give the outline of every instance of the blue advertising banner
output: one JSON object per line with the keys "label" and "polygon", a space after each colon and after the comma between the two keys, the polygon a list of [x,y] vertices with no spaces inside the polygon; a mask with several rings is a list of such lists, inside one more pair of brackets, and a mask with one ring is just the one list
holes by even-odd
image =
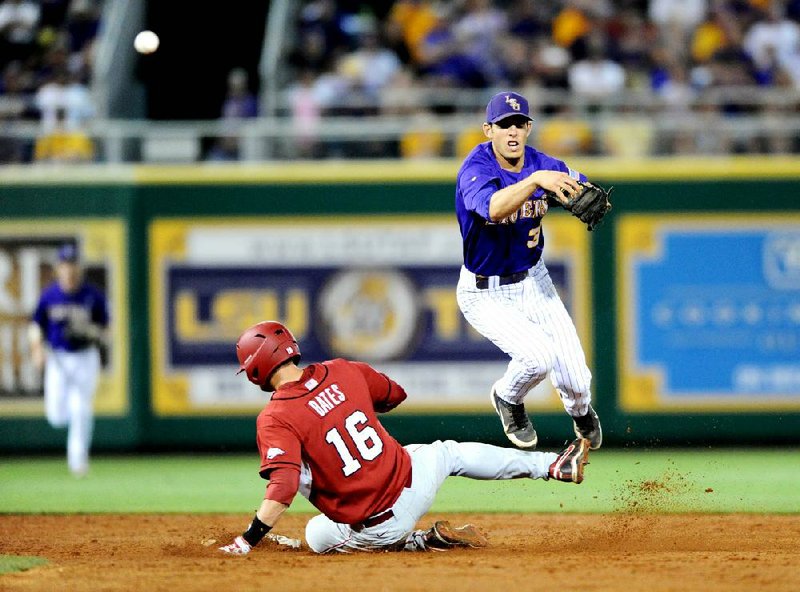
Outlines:
{"label": "blue advertising banner", "polygon": [[[335,267],[300,270],[292,268],[213,267],[174,265],[167,272],[167,300],[174,305],[167,310],[169,365],[174,368],[188,368],[199,364],[222,365],[232,363],[232,331],[218,331],[216,325],[224,309],[239,310],[260,299],[267,308],[274,308],[278,319],[296,319],[290,326],[299,328],[305,360],[311,361],[350,356],[370,363],[398,359],[409,361],[447,361],[455,359],[466,361],[505,360],[505,355],[491,343],[471,330],[451,301],[452,292],[458,277],[458,267],[397,267],[382,269],[343,270]],[[236,322],[236,331],[241,333],[241,325]]]}
{"label": "blue advertising banner", "polygon": [[800,407],[800,218],[796,216],[769,217],[719,216],[662,216],[630,215],[620,220],[618,238],[620,327],[620,401],[624,410],[635,411],[690,409],[726,410],[743,409],[781,410]]}
{"label": "blue advertising banner", "polygon": [[[235,341],[244,329],[264,319],[277,319],[290,327],[301,346],[304,364],[339,357],[366,361],[404,385],[410,396],[403,409],[486,410],[490,385],[503,373],[508,362],[506,355],[469,326],[459,309],[454,295],[461,264],[461,239],[454,219],[438,217],[416,219],[375,217],[337,220],[304,219],[251,221],[157,220],[151,228],[151,293],[154,408],[161,414],[250,412],[264,403],[264,394],[236,374]],[[568,307],[575,312],[579,331],[587,328],[586,232],[576,224],[575,237],[555,218],[550,235],[553,255],[547,260],[551,274]],[[561,405],[548,381],[528,397],[531,407],[556,408]]]}

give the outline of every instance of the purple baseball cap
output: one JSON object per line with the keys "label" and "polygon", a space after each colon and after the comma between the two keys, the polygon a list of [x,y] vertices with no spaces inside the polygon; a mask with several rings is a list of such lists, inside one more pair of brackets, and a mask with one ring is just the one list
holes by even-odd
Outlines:
{"label": "purple baseball cap", "polygon": [[486,121],[489,123],[495,123],[507,117],[520,115],[532,120],[529,114],[529,103],[521,94],[508,91],[499,93],[493,96],[489,102],[486,109]]}
{"label": "purple baseball cap", "polygon": [[58,260],[61,262],[77,263],[79,259],[79,254],[78,249],[76,245],[72,243],[64,243],[58,250]]}

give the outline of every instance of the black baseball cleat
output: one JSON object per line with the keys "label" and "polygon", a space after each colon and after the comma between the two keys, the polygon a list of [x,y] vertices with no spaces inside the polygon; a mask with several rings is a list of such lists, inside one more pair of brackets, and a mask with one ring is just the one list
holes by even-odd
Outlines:
{"label": "black baseball cleat", "polygon": [[557,458],[550,466],[548,472],[548,477],[565,482],[572,482],[578,484],[583,481],[583,477],[584,465],[587,464],[590,447],[590,441],[584,438],[578,438],[572,442],[559,454]]}
{"label": "black baseball cleat", "polygon": [[424,545],[427,550],[443,551],[456,547],[465,547],[476,548],[485,547],[489,544],[487,538],[483,532],[476,526],[469,524],[459,527],[453,527],[449,521],[436,521],[433,526],[423,534]]}
{"label": "black baseball cleat", "polygon": [[589,440],[591,444],[591,449],[595,450],[601,447],[602,443],[602,429],[598,415],[590,404],[586,415],[579,417],[573,417],[575,435],[579,438],[585,438]]}
{"label": "black baseball cleat", "polygon": [[499,397],[493,387],[490,393],[490,400],[502,423],[504,431],[509,440],[517,447],[522,449],[531,450],[535,449],[538,441],[537,435],[532,423],[529,418],[525,409],[524,404],[514,404],[506,401]]}

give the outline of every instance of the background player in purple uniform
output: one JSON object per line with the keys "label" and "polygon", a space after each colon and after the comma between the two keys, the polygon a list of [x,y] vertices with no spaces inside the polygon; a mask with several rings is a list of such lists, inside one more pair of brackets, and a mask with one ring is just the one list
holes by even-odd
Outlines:
{"label": "background player in purple uniform", "polygon": [[602,436],[599,420],[591,405],[591,376],[575,327],[554,287],[542,257],[545,241],[541,222],[549,207],[545,191],[554,192],[561,204],[581,190],[577,182],[587,179],[563,162],[526,145],[532,127],[528,101],[514,91],[496,94],[488,103],[483,131],[489,140],[476,146],[465,159],[457,175],[455,206],[462,236],[464,261],[457,289],[458,306],[472,326],[510,356],[511,360],[504,375],[491,386],[490,397],[509,440],[520,448],[533,449],[537,443],[537,435],[524,407],[524,396],[549,374],[568,414],[573,418],[576,435],[589,439],[593,450],[601,446]]}
{"label": "background player in purple uniform", "polygon": [[44,289],[33,315],[30,333],[33,361],[40,369],[44,367],[44,389],[46,416],[49,423],[56,428],[68,427],[67,454],[69,470],[76,476],[86,475],[89,465],[89,452],[93,428],[93,401],[101,364],[98,346],[104,341],[109,318],[106,298],[101,291],[84,280],[76,246],[67,243],[59,249],[56,270],[57,280]]}

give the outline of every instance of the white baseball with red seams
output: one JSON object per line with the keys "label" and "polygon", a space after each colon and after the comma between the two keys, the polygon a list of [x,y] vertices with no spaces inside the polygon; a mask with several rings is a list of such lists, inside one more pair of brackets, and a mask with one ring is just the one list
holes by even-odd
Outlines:
{"label": "white baseball with red seams", "polygon": [[137,34],[134,40],[134,46],[137,52],[144,54],[150,54],[154,52],[158,49],[160,42],[159,37],[153,31],[145,30]]}

